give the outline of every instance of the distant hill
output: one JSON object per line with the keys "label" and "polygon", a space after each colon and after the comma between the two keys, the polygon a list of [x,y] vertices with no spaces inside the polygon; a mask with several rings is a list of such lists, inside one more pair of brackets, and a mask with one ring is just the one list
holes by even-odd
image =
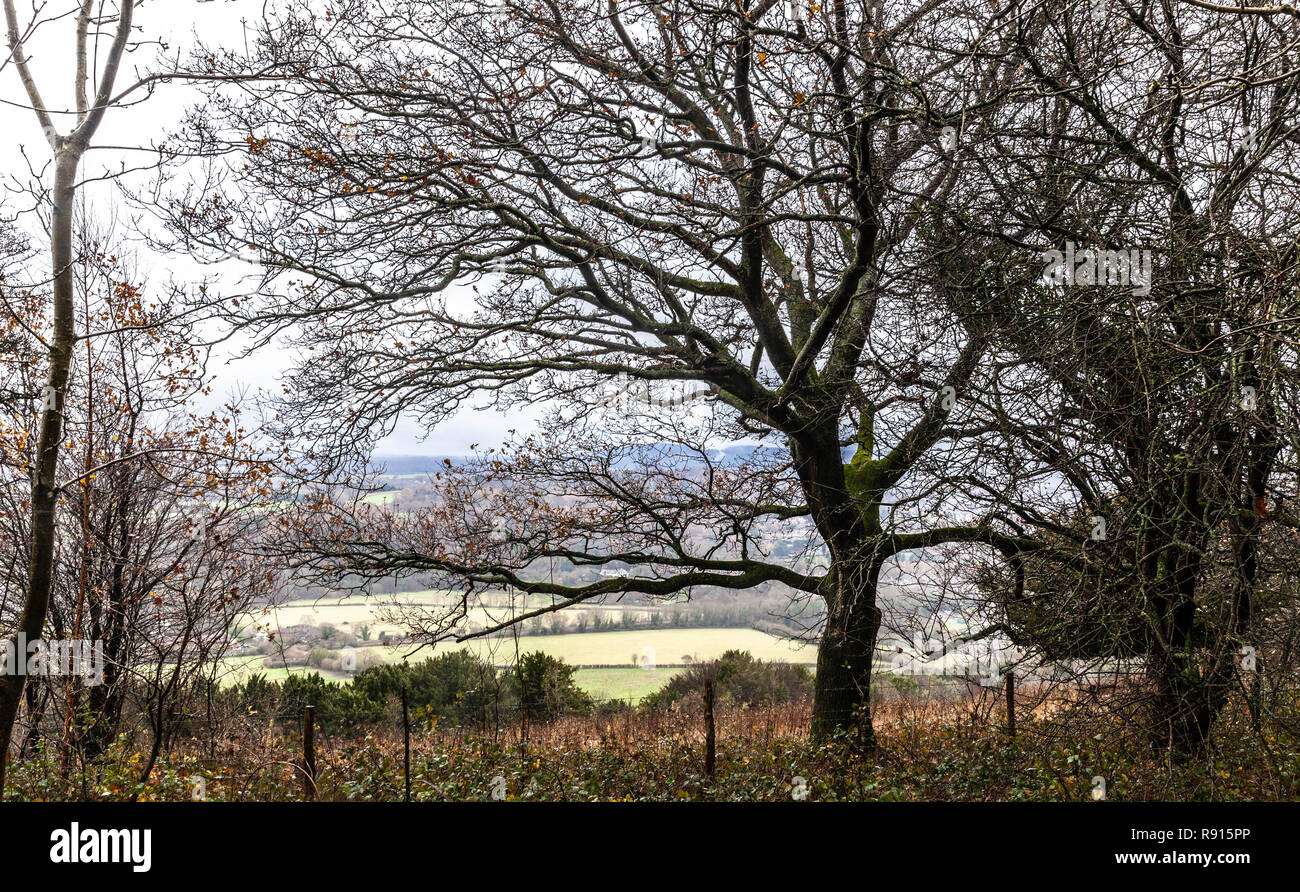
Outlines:
{"label": "distant hill", "polygon": [[[373,456],[371,467],[377,473],[394,476],[433,473],[442,469],[445,461],[449,460],[454,464],[464,461],[468,456],[393,454]],[[722,448],[709,450],[710,457],[714,462],[731,463],[748,461],[761,452],[764,458],[769,460],[775,455],[783,456],[789,453],[784,447],[750,444],[736,444]],[[660,454],[699,458],[696,452],[675,444],[645,444],[645,449],[653,449]],[[842,450],[846,462],[855,450],[851,446]]]}
{"label": "distant hill", "polygon": [[371,469],[377,473],[393,475],[431,473],[442,468],[446,459],[455,463],[461,460],[463,456],[437,455],[417,455],[403,454],[401,455],[374,455],[370,463]]}

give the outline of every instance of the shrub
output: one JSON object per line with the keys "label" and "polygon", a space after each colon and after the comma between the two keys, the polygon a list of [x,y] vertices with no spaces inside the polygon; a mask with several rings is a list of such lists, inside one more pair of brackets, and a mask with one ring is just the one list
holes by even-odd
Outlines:
{"label": "shrub", "polygon": [[716,660],[697,662],[668,681],[662,688],[642,699],[642,705],[651,709],[663,708],[681,700],[689,694],[700,692],[705,680],[713,681],[716,701],[739,704],[772,705],[805,701],[812,696],[813,676],[805,667],[756,659],[747,651],[729,650]]}
{"label": "shrub", "polygon": [[401,690],[406,687],[409,705],[430,711],[446,724],[482,723],[496,710],[513,705],[511,694],[499,680],[494,667],[464,649],[429,658],[418,664],[383,664],[364,669],[353,678],[351,685],[361,695],[373,702],[382,705],[391,698],[400,697]]}
{"label": "shrub", "polygon": [[521,686],[522,700],[529,716],[538,720],[550,720],[566,713],[589,713],[593,705],[590,697],[578,687],[574,679],[575,668],[558,659],[541,652],[531,652],[520,657],[515,667],[515,682]]}

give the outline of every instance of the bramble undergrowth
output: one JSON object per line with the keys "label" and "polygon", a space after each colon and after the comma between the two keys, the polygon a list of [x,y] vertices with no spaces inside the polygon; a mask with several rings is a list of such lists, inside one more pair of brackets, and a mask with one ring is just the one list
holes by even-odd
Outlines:
{"label": "bramble undergrowth", "polygon": [[[859,755],[837,741],[818,746],[809,741],[807,705],[731,709],[717,715],[717,776],[704,777],[702,718],[688,709],[598,717],[570,717],[540,726],[501,728],[496,734],[441,727],[431,718],[412,730],[411,783],[413,800],[718,801],[1084,800],[1093,798],[1094,777],[1103,777],[1109,800],[1251,800],[1300,798],[1300,745],[1294,706],[1275,708],[1256,725],[1243,702],[1232,702],[1220,721],[1208,750],[1179,764],[1154,747],[1136,725],[1046,701],[1020,715],[1016,739],[1007,736],[998,698],[983,693],[954,700],[900,700],[876,706],[877,750]],[[249,724],[213,745],[178,744],[141,783],[143,757],[125,737],[93,764],[61,770],[57,756],[40,748],[12,766],[6,798],[28,800],[118,800],[137,794],[140,800],[279,801],[304,799],[300,736],[296,731]],[[404,793],[402,733],[385,729],[349,735],[317,735],[317,799],[327,801],[400,801]]]}

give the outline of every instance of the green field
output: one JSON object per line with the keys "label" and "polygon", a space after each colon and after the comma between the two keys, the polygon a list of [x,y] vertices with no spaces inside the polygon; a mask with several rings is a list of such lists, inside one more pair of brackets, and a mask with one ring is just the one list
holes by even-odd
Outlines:
{"label": "green field", "polygon": [[362,503],[378,506],[387,505],[392,503],[396,499],[400,492],[396,490],[389,490],[380,492],[371,493],[361,498]]}
{"label": "green field", "polygon": [[[332,625],[344,631],[359,635],[362,626],[369,626],[370,640],[378,640],[382,632],[398,638],[405,632],[400,626],[381,617],[397,608],[424,609],[435,615],[454,601],[455,593],[439,590],[421,591],[364,598],[359,596],[300,599],[251,611],[240,619],[243,627],[267,632],[294,625]],[[476,599],[481,605],[470,608],[463,623],[480,628],[506,621],[524,610],[550,605],[550,599],[536,596],[526,600],[522,597],[487,592]],[[647,621],[653,612],[651,608],[613,604],[586,604],[564,610],[561,615],[565,622],[574,624],[582,617],[590,618],[599,614],[606,623],[620,622],[625,615],[631,615],[638,621]]]}
{"label": "green field", "polygon": [[[512,665],[517,654],[541,651],[576,666],[597,665],[633,668],[633,659],[648,657],[657,665],[683,663],[717,658],[725,651],[735,649],[747,651],[763,660],[812,664],[816,657],[815,649],[771,636],[756,630],[740,628],[700,628],[643,630],[471,640],[464,642],[445,642],[416,651],[413,645],[375,647],[371,649],[388,662],[398,662],[411,655],[417,660],[464,648],[497,665]],[[248,662],[261,657],[237,657],[230,659]]]}
{"label": "green field", "polygon": [[436,652],[467,648],[496,664],[513,663],[516,648],[521,653],[538,650],[574,665],[607,664],[632,666],[633,655],[652,649],[655,664],[673,664],[717,658],[728,649],[748,650],[756,658],[772,661],[810,663],[816,662],[816,651],[813,647],[778,638],[753,629],[741,628],[688,628],[684,629],[654,629],[534,636],[514,638],[478,639],[457,644],[449,643],[440,644]]}
{"label": "green field", "polygon": [[630,698],[635,702],[660,688],[671,678],[684,670],[680,669],[645,669],[624,668],[620,669],[596,669],[578,670],[574,676],[578,685],[596,700],[626,700]]}
{"label": "green field", "polygon": [[[678,668],[666,669],[644,669],[628,667],[616,669],[586,669],[577,671],[575,678],[579,687],[598,700],[628,700],[639,701],[642,697],[658,689],[671,678],[683,670]],[[304,667],[266,669],[262,665],[262,657],[233,657],[222,661],[219,680],[222,685],[231,685],[242,681],[251,675],[259,674],[270,681],[281,682],[291,674],[307,674],[319,672],[323,677],[342,682],[348,680],[345,675]]]}
{"label": "green field", "polygon": [[[448,642],[416,651],[412,646],[375,647],[365,649],[389,662],[398,662],[408,657],[417,660],[465,648],[496,665],[513,664],[516,655],[539,650],[573,665],[612,665],[616,668],[580,669],[575,677],[580,687],[598,699],[638,699],[655,690],[682,669],[676,668],[643,669],[633,666],[633,658],[651,657],[657,666],[712,659],[731,649],[747,650],[760,659],[811,664],[816,658],[815,650],[750,629],[736,628],[640,630],[495,639],[480,639],[460,643]],[[281,681],[290,673],[307,673],[320,671],[306,667],[264,669],[261,656],[238,656],[222,660],[221,683],[230,685],[258,672],[271,680]],[[348,677],[340,673],[320,672],[326,677],[343,682]]]}
{"label": "green field", "polygon": [[226,658],[220,661],[217,676],[218,683],[223,686],[233,685],[252,675],[259,674],[269,681],[282,682],[291,674],[319,674],[326,678],[341,682],[349,680],[347,675],[303,666],[266,668],[263,663],[265,656],[238,656]]}
{"label": "green field", "polygon": [[[763,660],[812,664],[817,650],[746,628],[649,628],[628,630],[508,637],[443,643],[418,650],[411,646],[365,647],[365,653],[392,662],[427,657],[464,648],[495,665],[512,665],[517,655],[537,650],[576,666],[614,666],[579,670],[577,679],[580,686],[597,699],[638,699],[658,688],[681,669],[642,669],[636,664],[647,660],[658,667],[716,658],[729,649],[744,650]],[[399,638],[406,630],[379,617],[396,608],[436,611],[454,600],[455,594],[438,589],[366,598],[357,596],[302,599],[252,612],[241,618],[244,635],[253,630],[269,632],[296,625],[331,626],[360,637],[362,626],[369,626],[369,641],[377,641],[382,633]],[[469,612],[468,622],[479,625],[502,621],[520,610],[548,605],[550,600],[490,593],[479,597],[480,605]],[[230,685],[256,672],[278,682],[291,674],[320,671],[301,666],[265,668],[261,656],[238,656],[222,661],[222,682]],[[639,621],[648,621],[653,608],[617,605],[591,604],[566,610],[563,614],[572,625],[580,613],[614,623],[630,612]],[[321,671],[325,677],[344,682],[348,675]]]}

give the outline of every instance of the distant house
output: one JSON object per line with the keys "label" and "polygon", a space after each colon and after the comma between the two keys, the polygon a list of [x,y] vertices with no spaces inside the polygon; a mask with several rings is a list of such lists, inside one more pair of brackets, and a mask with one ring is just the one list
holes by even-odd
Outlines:
{"label": "distant house", "polygon": [[306,665],[309,650],[301,645],[296,644],[281,651],[269,655],[263,659],[263,667],[270,669],[287,666]]}

